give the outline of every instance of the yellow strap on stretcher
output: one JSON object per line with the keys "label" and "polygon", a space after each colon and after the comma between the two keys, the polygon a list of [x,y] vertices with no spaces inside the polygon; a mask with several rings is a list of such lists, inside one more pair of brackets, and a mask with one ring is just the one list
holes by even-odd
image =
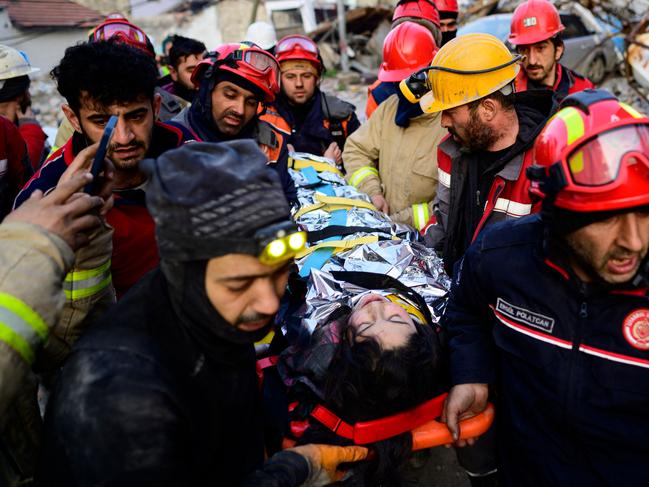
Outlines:
{"label": "yellow strap on stretcher", "polygon": [[318,172],[331,172],[336,174],[342,177],[343,175],[340,170],[333,166],[325,162],[312,161],[307,159],[294,159],[289,156],[288,162],[288,166],[294,169],[299,170],[303,169],[307,167],[312,167]]}
{"label": "yellow strap on stretcher", "polygon": [[340,252],[340,251],[352,248],[358,245],[377,242],[380,238],[376,235],[371,235],[362,237],[354,239],[325,241],[307,248],[296,254],[296,260],[310,254],[316,250],[323,248],[332,248],[336,249],[334,253]]}
{"label": "yellow strap on stretcher", "polygon": [[296,214],[294,218],[297,219],[309,212],[322,209],[324,211],[329,212],[342,209],[349,209],[355,207],[378,211],[376,207],[370,203],[360,200],[347,198],[327,196],[321,193],[316,193],[315,197],[318,201],[318,203],[301,208]]}

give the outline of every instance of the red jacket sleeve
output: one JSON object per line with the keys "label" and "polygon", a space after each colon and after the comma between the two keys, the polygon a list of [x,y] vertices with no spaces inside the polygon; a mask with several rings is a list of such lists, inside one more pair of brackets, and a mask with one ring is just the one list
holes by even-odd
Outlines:
{"label": "red jacket sleeve", "polygon": [[18,130],[26,144],[30,162],[33,170],[36,171],[40,166],[47,136],[39,124],[35,121],[28,119],[19,122]]}

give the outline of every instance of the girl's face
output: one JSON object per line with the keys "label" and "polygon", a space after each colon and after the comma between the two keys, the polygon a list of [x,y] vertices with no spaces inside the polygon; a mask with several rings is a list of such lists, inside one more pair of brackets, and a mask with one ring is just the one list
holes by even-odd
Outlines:
{"label": "girl's face", "polygon": [[383,350],[392,350],[404,346],[412,334],[416,332],[415,324],[409,314],[400,306],[377,294],[369,294],[362,298],[350,315],[349,322],[356,332],[356,340],[359,341],[370,338],[377,340]]}

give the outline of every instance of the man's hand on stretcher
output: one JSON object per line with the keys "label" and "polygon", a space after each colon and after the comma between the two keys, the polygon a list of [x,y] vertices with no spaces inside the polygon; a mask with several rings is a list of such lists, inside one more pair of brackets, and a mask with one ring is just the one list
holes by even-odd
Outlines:
{"label": "man's hand on stretcher", "polygon": [[456,446],[461,447],[474,444],[475,438],[460,439],[460,430],[459,421],[472,417],[484,411],[487,407],[488,393],[488,384],[460,384],[453,387],[449,393],[445,403],[441,420],[446,423],[448,428],[452,434]]}

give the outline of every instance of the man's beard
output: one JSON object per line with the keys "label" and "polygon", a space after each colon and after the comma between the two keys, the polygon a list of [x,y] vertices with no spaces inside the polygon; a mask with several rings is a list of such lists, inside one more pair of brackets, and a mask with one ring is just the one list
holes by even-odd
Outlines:
{"label": "man's beard", "polygon": [[[116,169],[122,171],[130,171],[137,170],[139,161],[146,156],[146,145],[144,141],[138,140],[137,139],[125,145],[121,144],[110,144],[107,152],[111,157]],[[130,158],[126,160],[116,159],[119,154],[115,154],[114,150],[120,150],[126,148],[133,150],[141,148],[145,149],[145,153],[140,157],[138,159]]]}
{"label": "man's beard", "polygon": [[576,238],[569,234],[565,237],[568,248],[569,248],[572,260],[595,282],[605,283],[609,285],[615,285],[620,283],[609,282],[602,273],[610,259],[623,259],[637,256],[639,266],[643,260],[643,256],[635,252],[630,252],[623,249],[617,249],[607,253],[598,262],[595,255],[590,248],[582,243],[580,239]]}
{"label": "man's beard", "polygon": [[471,113],[470,119],[465,128],[466,137],[461,137],[453,128],[449,128],[448,130],[454,138],[461,141],[463,146],[473,152],[485,151],[497,141],[498,136],[493,128],[481,121],[476,113]]}

